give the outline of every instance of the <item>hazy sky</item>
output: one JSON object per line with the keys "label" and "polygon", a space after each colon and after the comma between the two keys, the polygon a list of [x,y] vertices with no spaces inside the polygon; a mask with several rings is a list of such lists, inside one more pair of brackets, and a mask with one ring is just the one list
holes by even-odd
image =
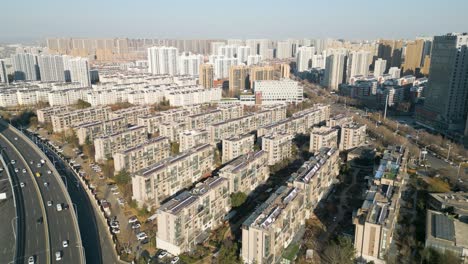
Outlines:
{"label": "hazy sky", "polygon": [[275,39],[290,38],[322,38],[326,37],[352,39],[399,38],[411,38],[451,32],[468,32],[468,0],[445,0],[441,1],[427,0],[362,0],[358,1],[346,0],[268,0],[232,0],[228,1],[216,0],[84,0],[4,0],[0,6],[1,10],[0,40],[6,41],[38,39],[44,39],[48,37],[111,37],[184,38],[188,39],[201,38],[270,38]]}

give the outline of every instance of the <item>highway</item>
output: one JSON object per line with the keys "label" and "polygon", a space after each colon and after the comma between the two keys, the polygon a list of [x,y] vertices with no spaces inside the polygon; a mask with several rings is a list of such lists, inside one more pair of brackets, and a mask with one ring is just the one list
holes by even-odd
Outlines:
{"label": "highway", "polygon": [[[24,239],[18,239],[19,243],[24,243],[24,253],[18,254],[18,258],[23,255],[23,260],[17,263],[27,263],[28,256],[35,256],[36,263],[84,263],[83,249],[73,204],[69,204],[71,200],[58,175],[52,175],[56,171],[49,162],[39,167],[40,161],[43,157],[39,151],[33,147],[18,133],[0,122],[0,144],[7,147],[3,150],[9,160],[13,159],[17,161],[13,166],[20,170],[16,174],[20,182],[25,182],[19,199],[24,203],[24,217],[19,217],[19,226],[24,223]],[[56,204],[61,204],[64,210],[58,211]],[[56,260],[56,252],[60,252],[61,260]],[[40,173],[41,177],[34,177],[35,173]],[[68,246],[64,247],[63,241],[68,242]],[[27,169],[26,173],[22,173],[23,168]],[[48,207],[48,200],[53,204]]]}

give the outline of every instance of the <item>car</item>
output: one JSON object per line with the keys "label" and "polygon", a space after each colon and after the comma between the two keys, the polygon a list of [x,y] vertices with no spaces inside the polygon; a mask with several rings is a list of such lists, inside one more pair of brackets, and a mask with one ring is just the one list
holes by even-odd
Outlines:
{"label": "car", "polygon": [[132,224],[132,229],[137,229],[141,227],[141,224],[138,222],[136,222]]}
{"label": "car", "polygon": [[161,251],[158,256],[159,259],[162,259],[168,255],[167,251]]}
{"label": "car", "polygon": [[119,228],[120,226],[119,227],[119,222],[117,221],[112,221],[110,224],[111,227],[114,228]]}
{"label": "car", "polygon": [[26,169],[22,169],[22,173],[26,173]]}
{"label": "car", "polygon": [[17,162],[15,160],[11,160],[10,162],[11,164],[15,164]]}
{"label": "car", "polygon": [[2,168],[0,168],[0,172],[3,172],[4,169]]}
{"label": "car", "polygon": [[17,140],[19,139],[16,137],[14,137],[15,142]]}
{"label": "car", "polygon": [[62,209],[63,209],[61,204],[59,202],[56,206],[57,211],[62,211]]}
{"label": "car", "polygon": [[35,257],[34,256],[30,256],[28,259],[28,264],[35,264]]}
{"label": "car", "polygon": [[39,168],[43,165],[41,163],[37,163],[36,167]]}
{"label": "car", "polygon": [[25,183],[24,182],[20,182],[20,186],[22,189],[25,185]]}
{"label": "car", "polygon": [[114,195],[117,195],[121,193],[119,191],[115,191],[111,193]]}
{"label": "car", "polygon": [[119,234],[120,233],[120,229],[118,228],[113,228],[112,231],[113,234]]}
{"label": "car", "polygon": [[62,259],[62,255],[61,251],[56,251],[58,252],[55,252],[56,261],[58,261]]}
{"label": "car", "polygon": [[48,182],[44,182],[44,186],[47,187],[49,186],[49,183]]}
{"label": "car", "polygon": [[31,165],[35,163],[34,162],[32,159],[30,162]]}
{"label": "car", "polygon": [[53,202],[52,204],[52,201],[47,201],[47,205],[48,207],[52,206]]}
{"label": "car", "polygon": [[137,217],[135,216],[131,216],[128,221],[128,223],[132,224],[138,221]]}
{"label": "car", "polygon": [[41,177],[41,173],[40,172],[36,172],[35,175],[37,177]]}
{"label": "car", "polygon": [[118,190],[118,187],[117,186],[113,186],[109,189],[112,191],[114,191]]}
{"label": "car", "polygon": [[62,240],[62,245],[64,248],[68,247],[68,240],[64,240],[63,242]]}
{"label": "car", "polygon": [[147,238],[148,236],[145,234],[147,233],[141,232],[136,235],[136,236],[138,240],[143,240]]}
{"label": "car", "polygon": [[45,164],[45,160],[43,159],[42,159],[39,161],[43,164]]}
{"label": "car", "polygon": [[171,264],[175,264],[179,262],[179,257],[175,256],[177,257],[175,257],[171,260]]}
{"label": "car", "polygon": [[38,218],[37,223],[43,223],[43,217],[42,216]]}
{"label": "car", "polygon": [[52,173],[49,169],[47,172],[47,174],[51,174]]}
{"label": "car", "polygon": [[122,198],[118,198],[117,200],[119,205],[122,206],[125,204],[125,200]]}
{"label": "car", "polygon": [[14,169],[15,172],[19,172],[19,169],[17,168]]}

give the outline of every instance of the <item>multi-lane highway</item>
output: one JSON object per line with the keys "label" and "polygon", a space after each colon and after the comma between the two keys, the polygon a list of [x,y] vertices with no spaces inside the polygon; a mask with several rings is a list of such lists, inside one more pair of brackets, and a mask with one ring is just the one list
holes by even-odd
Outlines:
{"label": "multi-lane highway", "polygon": [[[17,178],[13,188],[20,188],[18,195],[18,229],[17,246],[19,251],[17,255],[17,263],[27,263],[30,256],[35,257],[35,263],[84,263],[84,253],[81,238],[73,205],[64,185],[55,169],[42,153],[22,136],[6,124],[1,121],[0,126],[0,145],[4,148],[3,152],[5,159],[9,161],[9,170],[13,173],[12,178]],[[16,160],[13,165],[10,160]],[[46,162],[41,164],[41,159]],[[56,207],[59,203],[61,208]]]}

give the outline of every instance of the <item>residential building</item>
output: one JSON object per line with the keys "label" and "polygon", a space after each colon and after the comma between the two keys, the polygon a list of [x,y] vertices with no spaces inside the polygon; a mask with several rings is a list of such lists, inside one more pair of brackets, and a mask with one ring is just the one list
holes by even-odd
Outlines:
{"label": "residential building", "polygon": [[253,87],[253,85],[255,81],[268,80],[273,80],[274,78],[274,67],[272,66],[252,66],[250,69],[250,73],[249,77],[250,83],[250,87]]}
{"label": "residential building", "polygon": [[187,54],[183,53],[179,58],[178,68],[179,67],[178,73],[181,75],[199,76],[199,69],[204,60],[203,56],[198,54],[193,54],[189,53]]}
{"label": "residential building", "polygon": [[403,41],[401,40],[379,40],[378,43],[377,57],[383,59],[387,61],[386,70],[387,70],[391,67],[400,67],[402,63],[403,45]]}
{"label": "residential building", "polygon": [[202,64],[200,65],[199,78],[199,83],[202,87],[207,88],[212,88],[214,87],[213,83],[214,77],[214,65],[209,63],[207,64]]}
{"label": "residential building", "polygon": [[0,59],[0,83],[9,83],[8,76],[7,65],[5,61],[5,60]]}
{"label": "residential building", "polygon": [[118,117],[116,118],[112,118],[108,120],[96,121],[85,123],[81,123],[78,125],[73,127],[75,131],[78,138],[78,141],[80,145],[86,144],[93,143],[95,138],[102,136],[121,132],[125,131],[128,127],[128,123],[124,117]]}
{"label": "residential building", "polygon": [[213,64],[214,66],[214,72],[215,78],[220,79],[224,79],[229,78],[229,74],[231,66],[237,65],[238,61],[235,57],[228,57],[221,55],[213,55],[209,57],[209,62]]}
{"label": "residential building", "polygon": [[418,122],[426,126],[444,133],[457,132],[462,135],[467,126],[466,122],[468,110],[468,81],[467,83],[468,73],[466,70],[468,66],[468,33],[450,34],[434,37],[434,41],[432,47],[430,70],[428,84],[424,91],[425,95],[424,107],[416,109],[416,118]]}
{"label": "residential building", "polygon": [[183,189],[191,186],[191,185],[209,174],[214,167],[214,147],[204,144],[193,148],[176,156],[170,157],[139,171],[132,175],[132,199],[136,200],[139,207],[147,206],[157,208],[167,199]]}
{"label": "residential building", "polygon": [[312,65],[311,62],[312,59],[315,54],[315,49],[314,47],[310,47],[302,46],[297,49],[296,57],[297,71],[298,72],[302,72],[307,70],[311,68]]}
{"label": "residential building", "polygon": [[366,125],[363,125],[355,123],[348,123],[341,127],[340,145],[339,147],[340,151],[349,150],[364,144],[366,135]]}
{"label": "residential building", "polygon": [[279,75],[279,79],[289,79],[290,77],[291,68],[289,64],[286,64],[282,63],[281,65],[280,63]]}
{"label": "residential building", "polygon": [[65,80],[78,83],[85,87],[91,87],[90,69],[88,60],[86,58],[74,57],[65,56],[64,58]]}
{"label": "residential building", "polygon": [[324,127],[320,127],[318,128],[314,128],[311,133],[310,136],[310,145],[309,152],[315,152],[319,150],[324,147],[333,148],[338,148],[338,129],[334,128]]}
{"label": "residential building", "polygon": [[371,54],[369,51],[361,50],[359,51],[354,51],[350,52],[348,57],[347,64],[346,77],[348,82],[351,77],[356,76],[358,75],[367,76],[369,72],[369,68],[371,61]]}
{"label": "residential building", "polygon": [[131,148],[118,152],[113,155],[115,172],[118,172],[122,170],[125,170],[130,173],[134,173],[145,168],[150,166],[162,160],[169,158],[171,150],[169,139],[165,137],[155,137],[157,138],[152,138],[141,144]]}
{"label": "residential building", "polygon": [[247,57],[247,64],[248,66],[257,65],[261,63],[262,59],[263,59],[261,55],[250,55],[248,56]]}
{"label": "residential building", "polygon": [[354,120],[353,119],[352,116],[350,116],[343,114],[339,114],[329,118],[326,122],[326,126],[331,128],[344,126],[345,124],[350,123]]}
{"label": "residential building", "polygon": [[401,74],[401,69],[397,67],[391,67],[388,71],[388,73],[391,77],[392,78],[396,79],[400,78]]}
{"label": "residential building", "polygon": [[250,47],[246,46],[238,46],[237,49],[237,54],[238,64],[246,64],[248,59],[248,55],[249,57],[251,53]]}
{"label": "residential building", "polygon": [[303,87],[296,81],[289,79],[283,79],[279,80],[270,80],[254,81],[254,92],[256,95],[261,97],[261,104],[267,104],[294,103],[298,103],[303,101]]}
{"label": "residential building", "polygon": [[288,159],[292,157],[292,150],[293,146],[292,141],[294,136],[289,134],[279,132],[281,133],[277,133],[270,135],[266,135],[261,138],[262,149],[267,153],[268,159],[268,165],[272,166],[284,160]]}
{"label": "residential building", "polygon": [[422,65],[423,59],[423,52],[425,41],[422,39],[416,39],[415,41],[407,42],[406,45],[406,49],[404,61],[402,67],[404,71],[404,74],[415,74],[419,72]]}
{"label": "residential building", "polygon": [[376,77],[382,76],[385,72],[386,68],[386,65],[387,61],[382,59],[383,58],[379,58],[375,61],[374,66],[374,70],[373,75]]}
{"label": "residential building", "polygon": [[287,59],[292,57],[292,48],[291,44],[287,41],[278,41],[277,43],[276,54],[276,58],[281,59]]}
{"label": "residential building", "polygon": [[58,55],[41,55],[37,57],[38,61],[38,65],[40,70],[40,77],[42,82],[50,81],[65,82],[65,76],[64,61],[62,56]]}
{"label": "residential building", "polygon": [[125,108],[111,112],[109,115],[110,118],[116,118],[121,117],[125,118],[127,124],[135,125],[139,122],[137,122],[137,118],[140,116],[145,116],[149,114],[151,110],[151,106],[144,105],[142,106],[137,106],[126,108]]}
{"label": "residential building", "polygon": [[232,137],[222,140],[222,163],[226,163],[240,156],[248,153],[253,151],[255,138],[255,134],[246,134]]}
{"label": "residential building", "polygon": [[112,134],[98,137],[94,140],[95,154],[95,161],[104,161],[108,159],[113,157],[113,155],[119,152],[136,146],[142,144],[148,140],[148,135],[145,127],[139,126],[133,126],[122,132]]}
{"label": "residential building", "polygon": [[157,218],[158,230],[156,236],[156,246],[160,249],[165,250],[171,254],[176,255],[195,249],[197,244],[203,243],[209,236],[211,231],[222,225],[225,216],[231,208],[227,180],[219,177],[212,177],[198,184],[189,191],[185,191],[163,204],[157,212]]}
{"label": "residential building", "polygon": [[178,59],[179,53],[177,48],[171,47],[162,46],[160,47],[154,47],[148,48],[148,72],[157,75],[163,74],[176,75],[178,74]]}
{"label": "residential building", "polygon": [[331,52],[331,54],[326,57],[325,73],[323,80],[323,85],[327,87],[330,90],[334,91],[338,90],[338,86],[343,83],[344,83],[346,79],[345,70],[347,58],[346,51],[337,50]]}
{"label": "residential building", "polygon": [[242,92],[248,88],[249,88],[249,84],[248,80],[249,74],[249,70],[248,66],[246,66],[242,64],[242,65],[231,66],[229,76],[229,96],[231,97],[235,97],[239,96]]}
{"label": "residential building", "polygon": [[167,137],[172,142],[179,142],[180,138],[179,137],[181,133],[187,129],[188,129],[188,126],[186,122],[177,122],[173,121],[171,122],[166,122],[159,124],[159,135]]}
{"label": "residential building", "polygon": [[253,152],[240,156],[228,163],[219,172],[219,177],[228,179],[229,193],[243,192],[248,195],[259,185],[265,182],[269,176],[269,168],[267,164],[268,160],[267,154],[265,151],[261,150],[257,152]]}
{"label": "residential building", "polygon": [[51,123],[51,117],[54,115],[61,113],[70,111],[72,109],[68,106],[57,106],[53,107],[50,107],[39,109],[36,110],[36,113],[38,120],[39,123]]}
{"label": "residential building", "polygon": [[241,227],[242,233],[242,242],[241,257],[244,263],[256,263],[260,264],[281,263],[283,253],[288,246],[296,239],[305,225],[306,213],[304,194],[297,188],[293,187],[281,186],[244,221]]}
{"label": "residential building", "polygon": [[51,116],[51,121],[53,128],[53,132],[61,132],[67,129],[82,123],[86,123],[96,121],[107,120],[111,111],[110,107],[91,107],[89,108],[81,109],[58,113]]}
{"label": "residential building", "polygon": [[179,151],[182,152],[187,151],[194,147],[198,145],[211,143],[210,142],[209,134],[207,130],[185,130],[179,134]]}
{"label": "residential building", "polygon": [[12,63],[14,71],[14,80],[20,80],[33,81],[40,80],[40,77],[37,62],[37,58],[35,55],[28,53],[19,53],[12,56]]}

